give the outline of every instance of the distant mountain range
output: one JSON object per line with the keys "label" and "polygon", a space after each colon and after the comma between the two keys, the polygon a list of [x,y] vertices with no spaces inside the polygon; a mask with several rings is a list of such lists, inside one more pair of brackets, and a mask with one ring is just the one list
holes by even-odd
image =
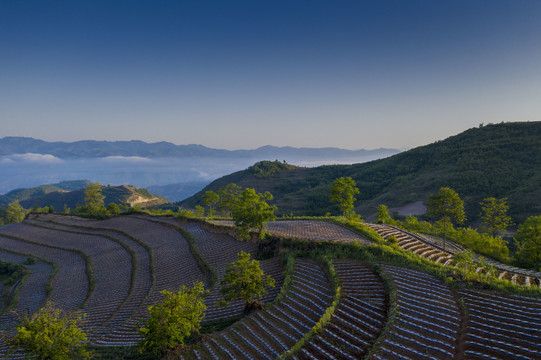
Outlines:
{"label": "distant mountain range", "polygon": [[202,196],[205,191],[218,189],[230,183],[235,183],[243,187],[255,188],[258,192],[269,191],[274,195],[273,203],[277,205],[279,214],[312,215],[322,215],[328,212],[338,215],[339,211],[329,200],[329,193],[332,183],[336,178],[348,176],[355,180],[360,190],[355,210],[366,217],[373,215],[378,205],[383,204],[395,209],[416,208],[416,213],[421,213],[429,194],[437,192],[439,188],[444,186],[453,188],[464,201],[469,222],[475,222],[481,211],[479,202],[487,197],[508,198],[509,212],[516,224],[520,223],[528,216],[541,214],[541,122],[522,122],[490,125],[473,128],[444,140],[416,148],[382,159],[359,164],[324,166],[309,168],[283,166],[277,162],[264,163],[217,179],[195,195],[178,204],[189,208],[202,203]]}
{"label": "distant mountain range", "polygon": [[125,141],[101,141],[87,140],[72,142],[49,142],[29,137],[5,137],[0,139],[0,156],[31,153],[40,154],[48,154],[61,159],[92,158],[98,158],[114,156],[131,157],[165,158],[194,157],[235,158],[281,159],[293,157],[307,159],[324,159],[359,158],[365,157],[378,158],[389,156],[398,153],[398,150],[382,148],[373,150],[349,150],[329,147],[325,148],[302,148],[286,147],[264,146],[254,150],[227,150],[210,148],[200,145],[177,145],[167,142],[148,143],[139,140]]}

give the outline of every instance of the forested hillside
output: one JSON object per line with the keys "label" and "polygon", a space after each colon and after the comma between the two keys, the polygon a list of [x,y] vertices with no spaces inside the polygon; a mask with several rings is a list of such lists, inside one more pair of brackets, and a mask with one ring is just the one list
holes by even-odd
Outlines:
{"label": "forested hillside", "polygon": [[5,206],[14,201],[19,201],[19,202],[46,195],[50,193],[60,193],[83,189],[88,185],[89,181],[87,180],[74,180],[72,181],[64,181],[59,183],[43,185],[31,188],[22,188],[13,190],[4,195],[0,196],[0,204]]}
{"label": "forested hillside", "polygon": [[366,163],[349,165],[324,166],[313,168],[302,168],[291,166],[282,166],[277,162],[273,163],[279,171],[268,171],[263,176],[255,171],[260,165],[218,179],[197,194],[181,203],[182,206],[191,207],[201,203],[201,195],[208,190],[215,190],[232,182],[244,187],[252,187],[259,191],[270,191],[275,197],[274,203],[281,214],[310,215],[322,215],[327,212],[338,213],[337,208],[329,202],[329,190],[334,179],[348,175],[355,180],[360,190],[355,210],[364,216],[372,215],[379,204],[395,207],[418,201],[426,201],[428,194],[436,192],[443,185],[455,190],[465,202],[466,210],[469,221],[474,221],[478,218],[480,210],[479,202],[486,197],[509,198],[510,214],[516,223],[522,222],[527,216],[541,213],[541,122],[525,122],[482,125],[441,141],[404,152],[391,157]]}
{"label": "forested hillside", "polygon": [[[51,185],[43,185],[35,188],[19,189],[0,197],[0,206],[5,206],[14,201],[19,201],[21,206],[27,209],[38,207],[53,206],[54,209],[59,212],[63,211],[64,205],[71,209],[84,204],[85,198],[84,189],[88,183],[88,180],[67,182]],[[106,206],[110,203],[135,205],[140,204],[144,206],[149,205],[157,205],[167,203],[168,200],[160,196],[156,196],[152,194],[146,189],[138,188],[128,185],[120,186],[102,186],[102,192],[105,197],[104,201]],[[70,191],[70,184],[74,186],[81,185],[78,189]]]}

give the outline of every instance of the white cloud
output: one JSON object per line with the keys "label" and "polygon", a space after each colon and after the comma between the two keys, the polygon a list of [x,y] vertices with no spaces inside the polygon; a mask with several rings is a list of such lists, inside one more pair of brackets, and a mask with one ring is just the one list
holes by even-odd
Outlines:
{"label": "white cloud", "polygon": [[212,179],[213,177],[211,174],[200,169],[194,168],[189,169],[194,173],[195,173],[198,178],[205,179],[205,180]]}
{"label": "white cloud", "polygon": [[24,153],[26,154],[15,154],[3,156],[1,157],[0,162],[7,164],[18,163],[22,162],[27,163],[43,163],[47,164],[54,163],[63,163],[63,160],[57,157],[50,154]]}
{"label": "white cloud", "polygon": [[102,161],[109,162],[121,162],[140,163],[149,163],[153,162],[153,160],[149,158],[144,157],[132,156],[109,156],[101,158]]}

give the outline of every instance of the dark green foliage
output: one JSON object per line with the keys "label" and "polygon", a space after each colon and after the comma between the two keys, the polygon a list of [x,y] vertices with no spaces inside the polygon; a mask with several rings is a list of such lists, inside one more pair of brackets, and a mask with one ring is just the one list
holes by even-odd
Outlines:
{"label": "dark green foliage", "polygon": [[[85,198],[84,189],[72,189],[68,186],[66,190],[50,185],[42,186],[52,191],[42,191],[42,187],[36,188],[17,190],[16,194],[8,197],[9,194],[0,197],[0,206],[4,199],[16,197],[21,198],[20,203],[24,208],[31,209],[39,209],[49,211],[51,206],[55,209],[64,209],[69,208],[74,209],[85,204]],[[106,206],[111,203],[122,204],[127,202],[140,196],[150,201],[143,205],[160,205],[169,202],[162,197],[153,195],[145,189],[138,188],[128,185],[120,186],[103,186],[101,190],[105,197],[104,204]]]}
{"label": "dark green foliage", "polygon": [[24,263],[26,265],[34,265],[37,261],[34,257],[30,257],[31,256],[27,257],[27,258]]}
{"label": "dark green foliage", "polygon": [[463,202],[455,191],[447,187],[441,187],[437,193],[429,195],[427,213],[443,223],[456,223],[461,224],[465,222],[464,204]]}
{"label": "dark green foliage", "polygon": [[266,178],[274,175],[285,170],[290,170],[296,167],[283,162],[277,161],[262,161],[255,164],[248,168],[248,172],[249,171],[257,178]]}
{"label": "dark green foliage", "polygon": [[506,198],[498,199],[491,197],[483,200],[480,204],[482,208],[482,229],[494,236],[505,231],[512,223],[511,218],[507,214],[509,209]]}
{"label": "dark green foliage", "polygon": [[393,235],[391,235],[386,238],[386,243],[389,245],[394,245],[398,244],[398,239]]}
{"label": "dark green foliage", "polygon": [[214,216],[214,209],[216,205],[219,201],[220,199],[220,195],[213,191],[207,191],[203,196],[203,202],[207,207],[208,211],[206,215],[210,217]]}
{"label": "dark green foliage", "polygon": [[532,216],[526,220],[523,224],[521,224],[517,233],[516,234],[515,239],[517,246],[516,260],[519,265],[525,266],[541,272],[541,216]]}
{"label": "dark green foliage", "polygon": [[15,223],[23,221],[26,214],[26,212],[24,208],[19,204],[19,201],[14,201],[7,206],[3,214],[3,219],[2,219],[4,224],[8,224]]}
{"label": "dark green foliage", "polygon": [[355,200],[356,200],[355,195],[359,194],[359,190],[356,186],[355,181],[350,177],[341,177],[334,181],[330,191],[330,201],[336,203],[339,207],[344,217],[352,218],[355,214],[353,209]]}
{"label": "dark green foliage", "polygon": [[118,205],[115,203],[111,203],[107,205],[107,210],[110,214],[117,215],[120,213],[120,209]]}
{"label": "dark green foliage", "polygon": [[485,255],[503,262],[509,262],[509,251],[504,240],[499,237],[494,237],[489,234],[484,233],[480,233],[476,230],[469,227],[455,229],[452,225],[448,225],[445,229],[437,224],[433,225],[425,221],[419,221],[415,216],[411,215],[404,221],[392,221],[394,225],[409,231],[433,235],[441,237],[446,236],[446,238],[464,246],[469,249],[477,253]]}
{"label": "dark green foliage", "polygon": [[237,260],[227,265],[224,277],[221,281],[221,287],[220,291],[225,299],[220,303],[225,306],[235,299],[243,300],[247,305],[255,298],[259,297],[266,292],[266,287],[274,287],[276,281],[261,270],[259,262],[251,257],[250,253],[246,253],[242,251],[237,255]]}
{"label": "dark green foliage", "polygon": [[204,297],[207,293],[202,282],[197,282],[193,287],[189,288],[181,286],[178,292],[170,292],[166,290],[160,292],[165,299],[147,308],[150,315],[144,326],[138,330],[143,337],[140,343],[140,348],[141,352],[146,352],[153,353],[157,355],[163,354],[165,350],[184,344],[184,339],[193,333],[198,333],[200,328],[200,323],[204,316],[203,312],[207,308],[204,302]]}
{"label": "dark green foliage", "polygon": [[23,276],[25,272],[25,268],[23,265],[4,262],[0,260],[0,280],[3,284],[8,286],[12,285]]}
{"label": "dark green foliage", "polygon": [[383,159],[361,164],[325,166],[314,168],[294,168],[276,173],[270,177],[258,178],[250,171],[237,172],[214,181],[201,192],[181,203],[192,208],[201,201],[203,191],[214,190],[233,182],[241,186],[255,188],[258,192],[270,191],[275,196],[274,203],[279,209],[278,215],[293,213],[297,215],[322,215],[335,210],[328,197],[331,183],[338,177],[352,177],[360,191],[359,203],[355,211],[366,217],[374,213],[379,205],[383,203],[392,208],[416,201],[425,201],[430,193],[435,193],[440,187],[451,187],[464,198],[466,216],[470,222],[478,221],[481,210],[478,202],[487,197],[508,198],[509,212],[515,223],[523,222],[529,215],[541,213],[541,164],[541,152],[539,146],[541,135],[541,122],[509,123],[473,128],[445,140],[417,148]]}
{"label": "dark green foliage", "polygon": [[28,358],[32,359],[36,358],[44,360],[67,360],[76,358],[83,359],[91,358],[90,352],[86,349],[87,337],[85,333],[79,328],[79,324],[82,319],[80,316],[76,318],[64,313],[60,309],[55,309],[48,304],[37,312],[30,318],[25,318],[20,325],[17,326],[17,334],[8,342],[15,347],[24,350]]}
{"label": "dark green foliage", "polygon": [[39,187],[16,189],[11,191],[4,195],[0,196],[0,205],[6,205],[16,200],[22,202],[29,199],[45,195],[52,193],[60,193],[64,191],[70,191],[84,189],[89,182],[85,180],[79,180],[77,181],[67,181],[55,184],[45,185],[37,186]]}
{"label": "dark green foliage", "polygon": [[249,238],[251,229],[258,230],[260,238],[264,238],[266,223],[275,219],[274,213],[277,208],[266,203],[274,198],[268,191],[262,194],[258,193],[253,189],[247,188],[240,193],[233,207],[232,216],[238,233],[241,238]]}
{"label": "dark green foliage", "polygon": [[[219,189],[218,189],[217,193],[219,198],[217,205],[219,210],[227,216],[231,216],[234,207],[242,188],[234,183],[230,183],[225,186]],[[209,193],[207,191],[205,194]]]}
{"label": "dark green foliage", "polygon": [[390,213],[389,215],[389,210],[387,206],[385,205],[380,205],[377,210],[377,216],[376,214],[377,223],[384,224],[388,224],[392,222],[392,219]]}

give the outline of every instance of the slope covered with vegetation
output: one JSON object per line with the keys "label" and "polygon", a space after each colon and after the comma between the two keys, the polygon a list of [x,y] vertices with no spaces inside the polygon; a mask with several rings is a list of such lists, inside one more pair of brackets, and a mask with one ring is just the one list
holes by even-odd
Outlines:
{"label": "slope covered with vegetation", "polygon": [[[5,198],[7,202],[0,202],[1,206],[12,202],[18,200],[23,207],[27,209],[38,207],[52,206],[57,211],[62,211],[65,204],[68,208],[72,209],[85,203],[85,198],[84,189],[89,182],[85,181],[82,187],[76,190],[68,191],[54,185],[45,185],[35,188],[15,190],[0,198],[1,199]],[[120,186],[103,186],[102,190],[106,207],[110,203],[134,205],[139,204],[143,206],[163,204],[169,202],[165,198],[151,194],[147,189],[139,188],[128,185]]]}
{"label": "slope covered with vegetation", "polygon": [[66,192],[75,190],[84,189],[88,185],[89,181],[87,180],[74,180],[72,181],[64,181],[59,183],[42,185],[37,187],[29,188],[22,188],[13,190],[4,195],[0,196],[0,205],[7,205],[15,201],[22,201],[56,192]]}
{"label": "slope covered with vegetation", "polygon": [[218,179],[194,196],[179,204],[189,208],[201,203],[201,198],[205,191],[218,189],[230,183],[253,188],[260,192],[269,191],[274,195],[274,202],[281,214],[310,215],[322,215],[328,212],[337,214],[338,210],[329,200],[329,192],[333,181],[339,177],[352,177],[360,190],[355,210],[365,217],[374,213],[379,204],[396,207],[419,201],[427,201],[428,194],[436,192],[440,187],[449,187],[455,190],[465,202],[467,218],[471,223],[479,218],[480,208],[479,202],[487,197],[508,198],[509,212],[516,224],[521,222],[531,215],[541,213],[541,122],[525,122],[482,125],[441,141],[415,148],[387,158],[366,163],[349,165],[322,166],[314,168],[301,168],[273,162],[264,166],[275,166],[278,171],[266,171],[263,176],[253,169],[261,167],[259,163],[250,168]]}

